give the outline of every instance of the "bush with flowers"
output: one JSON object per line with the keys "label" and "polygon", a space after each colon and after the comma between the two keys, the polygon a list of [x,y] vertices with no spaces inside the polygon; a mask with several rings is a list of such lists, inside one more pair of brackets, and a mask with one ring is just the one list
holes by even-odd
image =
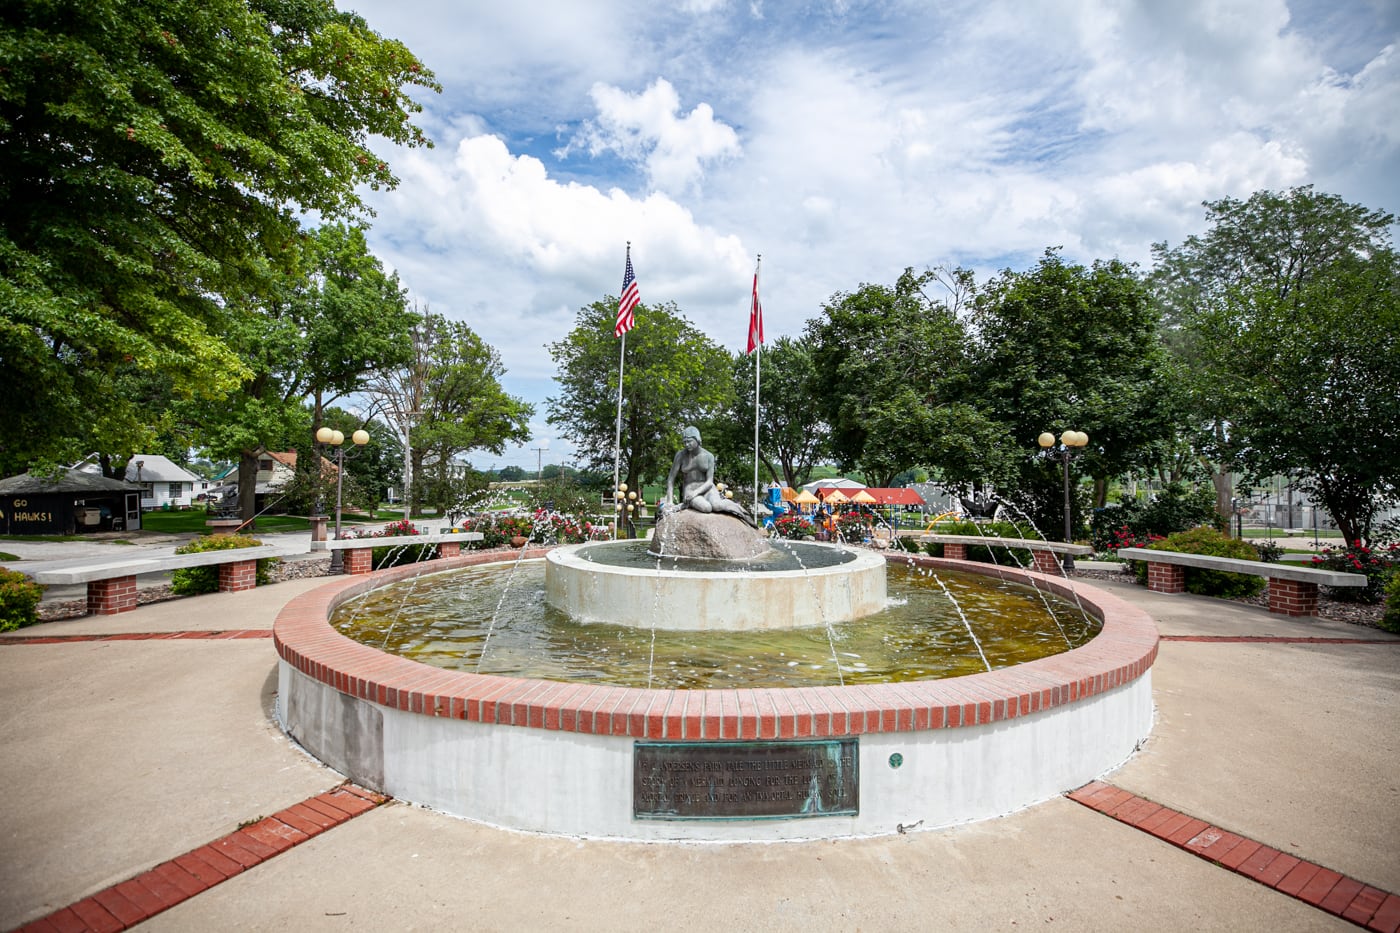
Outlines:
{"label": "bush with flowers", "polygon": [[533,519],[535,535],[544,543],[575,544],[590,540],[596,540],[608,536],[606,528],[575,516],[541,509],[536,512]]}
{"label": "bush with flowers", "polygon": [[804,516],[790,513],[780,516],[774,520],[774,531],[781,538],[793,540],[803,540],[812,538],[816,532],[815,525]]}
{"label": "bush with flowers", "polygon": [[1373,549],[1357,540],[1342,548],[1325,547],[1321,554],[1313,557],[1312,564],[1316,568],[1366,575],[1367,585],[1363,587],[1326,587],[1327,596],[1340,601],[1379,603],[1383,597],[1387,581],[1400,566],[1400,544],[1391,544]]}

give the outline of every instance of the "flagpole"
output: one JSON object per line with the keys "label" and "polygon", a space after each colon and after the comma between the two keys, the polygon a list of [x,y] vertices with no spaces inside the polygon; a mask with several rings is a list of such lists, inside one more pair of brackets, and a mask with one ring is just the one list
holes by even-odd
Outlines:
{"label": "flagpole", "polygon": [[[753,513],[756,523],[759,519],[758,505],[759,501],[758,477],[759,473],[759,438],[762,341],[761,336],[755,348],[755,407],[754,452]],[[758,293],[759,267],[761,263],[761,253],[757,258],[755,273],[753,301],[756,309],[759,301]],[[762,312],[751,309],[751,314]]]}
{"label": "flagpole", "polygon": [[616,497],[620,481],[620,442],[622,419],[623,377],[625,358],[626,334],[624,330],[621,339],[621,348],[620,353],[616,427],[615,442],[615,462],[613,487],[615,499],[613,529],[613,540],[617,540],[622,514],[616,508],[618,501]]}

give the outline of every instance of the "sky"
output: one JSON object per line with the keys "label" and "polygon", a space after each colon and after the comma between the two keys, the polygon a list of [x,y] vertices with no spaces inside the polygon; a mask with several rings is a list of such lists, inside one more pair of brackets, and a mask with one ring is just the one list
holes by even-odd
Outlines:
{"label": "sky", "polygon": [[432,150],[379,147],[401,181],[393,191],[365,193],[373,210],[370,246],[420,306],[467,323],[501,354],[506,391],[535,405],[529,445],[470,456],[477,468],[569,462],[572,446],[547,421],[547,399],[559,395],[548,345],[566,338],[581,307],[619,291],[628,241],[643,303],[672,302],[700,330],[731,351],[744,350],[754,269],[762,255],[760,287],[766,337],[797,336],[832,296],[871,283],[892,285],[904,268],[968,267],[983,281],[997,271],[1028,269],[1051,246],[1076,263],[1116,257],[1150,269],[1150,245],[1206,232],[1202,202],[1309,184],[1369,208],[1400,212],[1400,3],[1395,0],[881,0],[652,0],[338,0],[382,35],[402,41],[435,73],[444,90],[418,95]]}

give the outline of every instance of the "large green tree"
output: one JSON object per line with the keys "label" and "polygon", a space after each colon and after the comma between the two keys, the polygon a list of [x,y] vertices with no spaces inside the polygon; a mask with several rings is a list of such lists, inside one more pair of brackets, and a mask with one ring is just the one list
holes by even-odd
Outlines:
{"label": "large green tree", "polygon": [[382,372],[371,381],[372,393],[382,406],[391,428],[406,445],[405,473],[412,478],[408,510],[417,515],[427,501],[442,513],[453,500],[453,477],[466,471],[459,458],[475,448],[499,454],[507,444],[528,442],[533,406],[505,392],[500,381],[505,371],[498,354],[465,323],[429,313],[414,318],[411,355],[407,363]]}
{"label": "large green tree", "polygon": [[[680,445],[680,430],[688,423],[706,424],[726,408],[732,396],[732,356],[691,324],[673,303],[638,306],[635,327],[626,335],[621,442],[622,479],[634,490],[641,481],[663,480]],[[618,396],[619,340],[612,335],[618,301],[610,297],[580,308],[573,329],[564,340],[549,344],[562,392],[547,400],[548,422],[574,443],[582,463],[612,473]]]}
{"label": "large green tree", "polygon": [[257,308],[270,282],[295,267],[301,214],[310,209],[331,220],[361,213],[360,189],[394,185],[389,167],[369,147],[374,136],[410,146],[428,143],[411,119],[413,87],[436,87],[431,75],[403,45],[375,34],[356,14],[336,11],[331,0],[20,0],[0,6],[0,395],[13,401],[0,466],[7,473],[40,459],[66,459],[94,448],[132,447],[114,432],[144,422],[119,385],[124,366],[159,375],[173,397],[221,396],[249,378],[247,367],[224,337]]}
{"label": "large green tree", "polygon": [[1245,469],[1249,446],[1238,426],[1237,404],[1250,390],[1250,372],[1221,356],[1222,343],[1247,325],[1251,310],[1272,295],[1268,303],[1299,300],[1299,292],[1341,260],[1369,257],[1388,247],[1394,216],[1304,186],[1280,192],[1260,191],[1243,200],[1226,198],[1204,204],[1209,229],[1173,247],[1164,242],[1153,245],[1155,265],[1149,280],[1152,293],[1162,310],[1165,339],[1177,366],[1174,384],[1180,388],[1182,433],[1214,480],[1218,511],[1228,516],[1233,496],[1232,471]]}
{"label": "large green tree", "polygon": [[[792,488],[805,481],[814,465],[827,455],[829,430],[812,405],[812,385],[815,373],[811,350],[804,343],[782,336],[762,350],[758,384],[760,407],[758,420],[759,436],[760,483],[775,479]],[[730,474],[747,486],[752,482],[752,461],[754,450],[755,355],[738,355],[733,362],[733,402],[724,416],[718,419],[706,432],[706,445],[727,464]],[[739,470],[738,464],[750,464],[748,470]]]}
{"label": "large green tree", "polygon": [[1037,457],[1037,438],[1042,432],[1085,431],[1091,442],[1075,468],[1096,479],[1096,505],[1102,505],[1108,478],[1145,465],[1144,455],[1172,431],[1165,378],[1167,357],[1158,339],[1158,312],[1135,269],[1119,260],[1097,261],[1088,267],[1066,262],[1056,250],[1048,250],[1034,267],[1022,272],[1006,271],[988,283],[979,295],[975,316],[975,392],[987,414],[1006,428],[1001,444],[1021,452],[1018,484],[1028,493],[1019,503],[1043,529],[1063,527],[1063,495],[1053,495],[1057,471]]}
{"label": "large green tree", "polygon": [[[807,322],[806,336],[811,345],[814,371],[811,387],[813,411],[831,426],[831,451],[843,469],[860,469],[874,486],[887,486],[893,477],[916,465],[939,466],[963,478],[983,471],[988,450],[971,450],[965,440],[986,436],[986,421],[966,398],[966,335],[958,311],[972,279],[963,269],[944,276],[932,269],[919,274],[907,268],[893,287],[865,284],[854,292],[836,294],[823,306],[823,316]],[[952,284],[946,294],[932,299],[927,291],[941,281]]]}
{"label": "large green tree", "polygon": [[[245,520],[254,514],[253,485],[260,448],[312,450],[325,407],[364,388],[372,375],[407,361],[411,351],[409,337],[414,320],[395,275],[385,273],[378,259],[370,253],[361,228],[329,225],[298,236],[299,265],[269,284],[256,312],[233,317],[223,340],[241,356],[245,376],[236,389],[220,399],[203,398],[182,406],[193,432],[193,442],[217,456],[239,459],[240,509]],[[308,455],[298,465],[314,475],[318,458]],[[310,412],[309,423],[301,416],[304,405]]]}
{"label": "large green tree", "polygon": [[1388,234],[1395,217],[1305,187],[1283,192],[1259,192],[1243,202],[1232,199],[1206,204],[1211,230],[1171,250],[1159,243],[1155,286],[1173,327],[1173,346],[1188,373],[1195,443],[1220,474],[1234,468],[1258,476],[1284,474],[1324,504],[1349,540],[1369,540],[1375,511],[1394,502],[1400,478],[1400,453],[1392,439],[1400,408],[1400,319],[1397,315],[1400,273]]}

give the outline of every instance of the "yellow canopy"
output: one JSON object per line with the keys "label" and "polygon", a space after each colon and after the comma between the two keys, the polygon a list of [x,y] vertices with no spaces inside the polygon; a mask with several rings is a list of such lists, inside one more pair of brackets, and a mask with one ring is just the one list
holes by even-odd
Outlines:
{"label": "yellow canopy", "polygon": [[[784,501],[801,501],[798,497],[797,491],[790,487],[781,487],[781,499]],[[816,501],[814,498],[812,501]]]}
{"label": "yellow canopy", "polygon": [[848,497],[838,489],[833,489],[825,496],[825,502],[829,504],[837,504],[846,503],[850,501]]}
{"label": "yellow canopy", "polygon": [[876,504],[876,499],[863,489],[858,491],[851,497],[851,501],[860,504]]}
{"label": "yellow canopy", "polygon": [[792,501],[801,505],[817,504],[820,500],[815,495],[809,491],[805,489],[798,493]]}

